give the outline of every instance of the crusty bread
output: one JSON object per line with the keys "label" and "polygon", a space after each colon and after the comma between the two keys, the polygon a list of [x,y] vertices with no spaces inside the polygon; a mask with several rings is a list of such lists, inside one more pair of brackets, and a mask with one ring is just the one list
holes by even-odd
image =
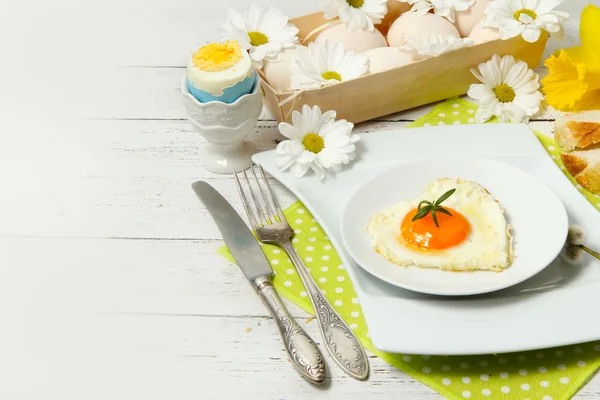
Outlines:
{"label": "crusty bread", "polygon": [[577,181],[584,188],[596,194],[600,194],[600,110],[556,117],[554,133],[556,142],[560,148],[561,158],[565,167],[568,171]]}
{"label": "crusty bread", "polygon": [[570,152],[571,153],[561,153],[561,158],[566,168],[570,174],[574,176],[577,181],[581,186],[595,194],[600,194],[600,148],[593,148],[593,149]]}
{"label": "crusty bread", "polygon": [[557,144],[565,151],[570,151],[583,149],[596,144],[600,144],[600,110],[596,111],[589,111],[576,114],[556,117],[554,133]]}

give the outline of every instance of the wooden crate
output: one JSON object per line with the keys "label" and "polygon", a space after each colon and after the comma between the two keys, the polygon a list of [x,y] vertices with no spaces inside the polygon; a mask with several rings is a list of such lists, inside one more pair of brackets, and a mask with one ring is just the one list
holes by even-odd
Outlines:
{"label": "wooden crate", "polygon": [[[317,89],[307,90],[280,106],[293,92],[279,93],[269,85],[261,72],[261,82],[264,92],[264,101],[268,108],[278,121],[291,122],[292,111],[301,109],[304,104],[312,106],[317,105],[324,111],[335,110],[338,118],[356,123],[384,116],[466,93],[471,84],[478,82],[469,70],[490,59],[494,54],[512,56],[527,63],[531,69],[537,67],[542,58],[549,35],[545,34],[535,43],[528,43],[519,36],[508,40],[496,40],[446,53],[439,56],[383,72],[363,76],[356,79]],[[303,38],[315,29],[329,22],[323,18],[323,14],[320,12],[289,20],[299,28],[299,38]],[[383,32],[387,31],[387,25],[377,27]]]}

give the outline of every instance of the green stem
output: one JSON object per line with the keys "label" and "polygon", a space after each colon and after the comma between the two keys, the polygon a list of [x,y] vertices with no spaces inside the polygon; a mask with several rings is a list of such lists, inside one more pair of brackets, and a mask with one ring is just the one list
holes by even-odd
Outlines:
{"label": "green stem", "polygon": [[600,260],[600,253],[594,251],[590,249],[585,246],[580,244],[576,246],[582,249],[599,260]]}

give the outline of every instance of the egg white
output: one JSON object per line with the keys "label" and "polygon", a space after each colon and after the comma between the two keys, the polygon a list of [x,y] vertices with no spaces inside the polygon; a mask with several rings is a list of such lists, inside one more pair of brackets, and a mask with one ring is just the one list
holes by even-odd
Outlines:
{"label": "egg white", "polygon": [[222,96],[226,88],[231,88],[246,79],[251,79],[254,75],[254,64],[247,51],[241,49],[241,58],[237,63],[230,67],[219,71],[207,71],[201,70],[193,63],[193,53],[188,61],[187,70],[187,76],[191,84],[196,88],[213,96]]}
{"label": "egg white", "polygon": [[[366,228],[373,238],[372,244],[375,250],[391,262],[401,266],[415,266],[423,268],[436,268],[453,271],[489,270],[499,272],[509,267],[512,262],[512,235],[510,226],[506,220],[503,209],[490,193],[476,183],[459,179],[443,178],[435,181],[429,185],[418,199],[401,202],[374,215]],[[456,187],[456,192],[444,202],[443,206],[455,209],[465,217],[471,225],[471,232],[463,243],[442,251],[426,252],[413,249],[401,243],[400,234],[400,226],[405,216],[423,200],[436,201],[442,194]]]}

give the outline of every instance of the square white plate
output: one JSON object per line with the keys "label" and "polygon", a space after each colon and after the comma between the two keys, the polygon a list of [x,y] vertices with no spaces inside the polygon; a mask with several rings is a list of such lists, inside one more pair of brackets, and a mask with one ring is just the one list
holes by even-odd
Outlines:
{"label": "square white plate", "polygon": [[[341,214],[350,196],[366,181],[385,171],[405,163],[425,158],[451,156],[494,159],[520,168],[541,179],[555,191],[564,203],[571,223],[582,226],[586,232],[586,243],[593,248],[600,248],[600,214],[578,191],[552,161],[529,127],[525,125],[488,124],[406,129],[363,135],[357,145],[357,159],[341,172],[322,181],[310,174],[301,179],[295,179],[290,173],[279,171],[275,165],[276,156],[273,150],[255,155],[254,160],[295,194],[312,213],[328,235],[346,266],[359,298],[373,344],[383,352],[440,355],[461,355],[509,352],[552,347],[600,339],[600,320],[596,317],[595,306],[600,303],[600,262],[587,256],[581,266],[571,266],[557,259],[537,276],[511,288],[485,295],[447,298],[416,293],[387,284],[362,269],[349,257],[342,244],[339,228]],[[402,185],[402,176],[389,184]],[[530,200],[543,202],[543,197]]]}

